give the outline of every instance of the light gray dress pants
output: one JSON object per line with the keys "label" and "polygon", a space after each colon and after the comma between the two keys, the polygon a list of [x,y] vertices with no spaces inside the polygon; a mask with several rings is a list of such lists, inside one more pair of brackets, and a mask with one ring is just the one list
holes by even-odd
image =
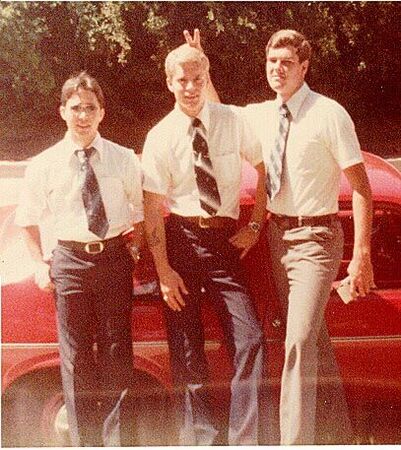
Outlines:
{"label": "light gray dress pants", "polygon": [[[346,402],[341,380],[325,324],[324,315],[333,282],[337,274],[342,255],[343,243],[343,232],[339,221],[334,222],[330,227],[323,226],[313,227],[308,226],[284,230],[270,219],[269,224],[269,240],[273,272],[278,293],[287,322],[287,328],[285,344],[285,358],[282,376],[280,404],[280,423],[281,445],[321,443],[317,428],[322,427],[322,421],[326,421],[329,426],[323,433],[331,433],[335,443],[343,443],[349,440],[351,432]],[[318,386],[318,380],[325,380],[324,384]]]}

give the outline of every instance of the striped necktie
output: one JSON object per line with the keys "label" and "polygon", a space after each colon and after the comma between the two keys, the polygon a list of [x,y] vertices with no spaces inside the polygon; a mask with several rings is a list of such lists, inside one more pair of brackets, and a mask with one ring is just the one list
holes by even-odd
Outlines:
{"label": "striped necktie", "polygon": [[274,146],[270,155],[267,166],[267,172],[266,187],[270,200],[273,200],[280,190],[283,168],[283,164],[286,146],[291,120],[291,114],[286,104],[282,104],[279,109],[280,118],[278,134],[275,141]]}
{"label": "striped necktie", "polygon": [[83,201],[88,221],[88,229],[102,239],[106,236],[109,226],[97,179],[94,171],[89,161],[91,155],[95,149],[92,147],[87,149],[75,150],[80,164],[80,171],[79,175]]}
{"label": "striped necktie", "polygon": [[214,217],[221,204],[220,196],[218,190],[217,184],[213,174],[213,167],[209,155],[207,143],[199,131],[199,129],[202,125],[202,122],[197,118],[195,118],[192,123],[193,127],[196,129],[193,141],[193,149],[195,160],[195,172],[196,180],[200,196],[200,207]]}

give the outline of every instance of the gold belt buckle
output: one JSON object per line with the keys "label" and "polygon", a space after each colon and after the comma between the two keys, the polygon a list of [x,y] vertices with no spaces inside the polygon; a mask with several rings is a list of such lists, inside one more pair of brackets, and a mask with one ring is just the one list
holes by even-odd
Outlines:
{"label": "gold belt buckle", "polygon": [[208,219],[201,216],[199,216],[199,218],[198,223],[200,228],[205,229],[211,228],[210,227],[210,223],[209,225],[207,222],[204,222]]}
{"label": "gold belt buckle", "polygon": [[104,243],[99,241],[92,241],[94,242],[89,242],[85,244],[84,249],[88,254],[97,254],[101,253],[104,249]]}

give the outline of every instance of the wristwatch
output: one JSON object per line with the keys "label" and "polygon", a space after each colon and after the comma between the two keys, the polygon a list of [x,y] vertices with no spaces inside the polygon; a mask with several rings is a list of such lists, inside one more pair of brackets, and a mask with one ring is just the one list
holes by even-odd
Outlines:
{"label": "wristwatch", "polygon": [[260,232],[261,228],[261,224],[257,222],[253,221],[252,221],[248,223],[248,227],[256,234]]}

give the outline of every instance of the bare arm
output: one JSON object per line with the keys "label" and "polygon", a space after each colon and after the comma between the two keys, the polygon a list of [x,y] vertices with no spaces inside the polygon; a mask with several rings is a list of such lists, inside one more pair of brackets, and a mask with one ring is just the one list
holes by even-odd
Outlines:
{"label": "bare arm", "polygon": [[[204,51],[201,45],[200,37],[200,33],[199,29],[194,29],[194,33],[193,38],[188,30],[184,30],[183,32],[186,43],[193,47],[194,47],[203,52]],[[212,82],[210,75],[210,71],[209,70],[208,76],[207,99],[212,102],[221,103],[219,96]]]}
{"label": "bare arm", "polygon": [[145,232],[144,221],[137,223],[134,226],[133,235],[132,240],[134,245],[140,249],[141,248],[145,245]]}
{"label": "bare arm", "polygon": [[30,254],[32,258],[35,263],[35,271],[34,276],[35,282],[39,288],[46,291],[50,291],[54,289],[54,286],[50,279],[49,272],[50,267],[47,263],[43,261],[43,256],[41,246],[41,242],[39,228],[38,226],[29,226],[25,227],[21,227],[22,232]]}
{"label": "bare arm", "polygon": [[354,243],[352,259],[347,269],[351,279],[351,293],[354,297],[358,295],[365,296],[374,285],[373,270],[371,260],[371,239],[372,217],[372,200],[371,189],[364,165],[360,163],[343,170],[353,189],[352,201],[354,222]]}
{"label": "bare arm", "polygon": [[[251,217],[251,221],[260,224],[262,227],[265,220],[266,214],[266,200],[265,177],[265,167],[263,162],[255,167],[258,174],[258,180],[256,189],[255,202]],[[260,231],[256,233],[250,227],[246,225],[239,230],[230,240],[230,241],[235,247],[243,249],[240,258],[243,258],[256,243],[258,240],[260,235]]]}
{"label": "bare arm", "polygon": [[126,245],[132,256],[135,262],[139,262],[141,255],[141,250],[144,246],[146,241],[145,236],[144,222],[142,221],[132,225],[134,226],[124,233]]}
{"label": "bare arm", "polygon": [[170,308],[176,311],[180,311],[186,304],[181,294],[189,294],[183,281],[177,272],[174,271],[169,264],[166,247],[166,240],[163,213],[162,211],[164,196],[146,191],[144,191],[145,230],[149,248],[152,254],[160,281],[160,286],[163,298],[167,303]]}
{"label": "bare arm", "polygon": [[257,169],[258,177],[257,185],[256,189],[255,202],[251,218],[251,222],[252,221],[262,224],[264,223],[266,216],[266,204],[267,200],[266,187],[266,177],[265,166],[263,162],[262,162],[255,167],[256,171]]}

